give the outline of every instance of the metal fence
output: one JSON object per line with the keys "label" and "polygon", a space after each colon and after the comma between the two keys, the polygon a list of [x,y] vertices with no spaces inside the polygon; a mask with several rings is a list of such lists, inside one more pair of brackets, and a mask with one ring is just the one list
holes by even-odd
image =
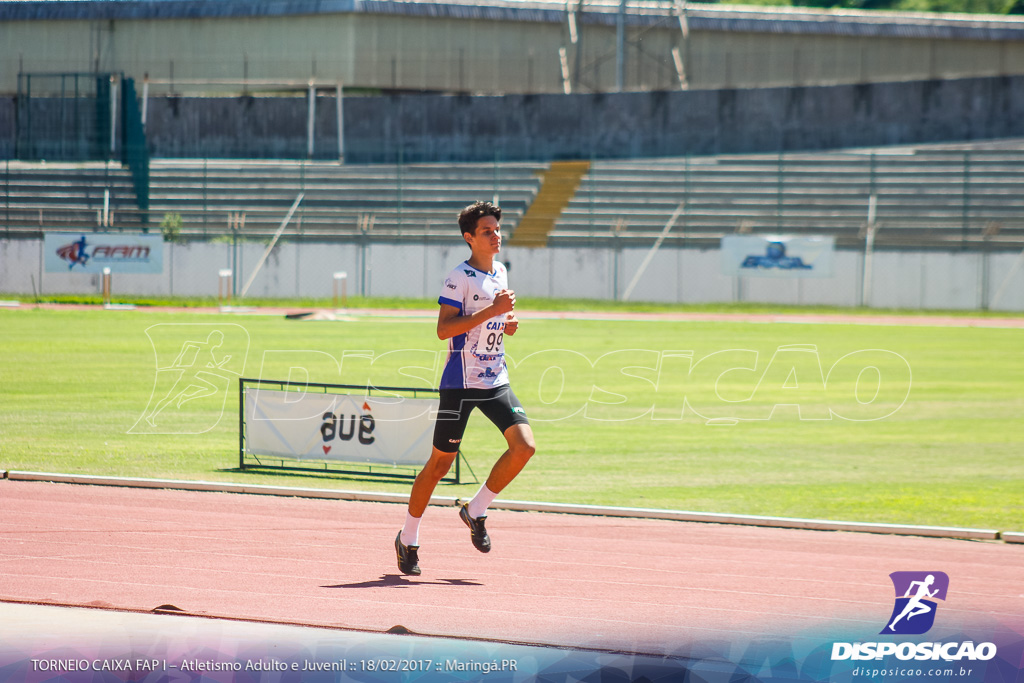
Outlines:
{"label": "metal fence", "polygon": [[149,155],[145,132],[133,79],[114,73],[66,73],[44,74],[19,73],[16,103],[14,156],[17,160],[44,163],[118,161],[129,170],[134,201],[140,211],[135,221],[145,230],[148,225],[149,191]]}
{"label": "metal fence", "polygon": [[79,161],[104,159],[114,155],[112,127],[117,125],[111,119],[111,82],[109,74],[84,73],[36,74],[19,73],[16,104],[15,157],[24,160],[56,160]]}

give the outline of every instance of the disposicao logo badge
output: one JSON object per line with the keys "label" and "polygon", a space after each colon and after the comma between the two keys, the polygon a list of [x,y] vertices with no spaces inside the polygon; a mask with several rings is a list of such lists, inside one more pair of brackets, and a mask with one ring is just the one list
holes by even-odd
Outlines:
{"label": "disposicao logo badge", "polygon": [[935,571],[895,572],[890,575],[895,591],[895,602],[892,614],[880,634],[892,634],[913,635],[924,634],[933,627],[937,609],[937,600],[945,601],[949,585],[949,576],[943,572]]}
{"label": "disposicao logo badge", "polygon": [[[927,662],[989,661],[997,657],[997,646],[991,642],[983,642],[946,640],[934,642],[891,639],[878,642],[833,642],[831,661],[880,661],[892,656],[902,662]],[[950,580],[945,573],[936,571],[918,571],[914,572],[895,572],[890,575],[895,591],[895,602],[892,613],[880,635],[923,635],[932,628],[937,612],[937,600],[945,600]],[[915,677],[904,669],[877,669],[858,667],[853,670],[853,676],[880,677],[898,676],[898,680],[917,680],[923,674],[919,670]],[[961,669],[961,676],[969,675],[972,670]],[[944,676],[942,680],[969,680]],[[905,671],[897,676],[896,671]]]}

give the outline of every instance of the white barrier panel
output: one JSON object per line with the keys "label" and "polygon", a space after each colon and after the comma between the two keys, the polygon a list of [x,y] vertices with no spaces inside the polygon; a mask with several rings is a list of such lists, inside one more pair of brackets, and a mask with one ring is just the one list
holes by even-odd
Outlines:
{"label": "white barrier panel", "polygon": [[[281,254],[264,265],[265,277],[256,280],[249,295],[265,297],[331,297],[331,274],[344,267],[349,277],[349,295],[436,298],[435,286],[463,253],[457,245],[445,244],[368,242],[362,252],[356,243],[279,242],[274,251]],[[721,249],[687,248],[666,244],[661,248],[633,295],[632,300],[697,304],[744,301],[783,305],[858,306],[862,299],[863,251],[838,248],[832,256],[831,278],[767,278],[764,272],[742,272],[751,286],[737,287],[733,275],[723,275]],[[952,309],[979,310],[988,305],[1003,311],[1024,311],[1024,268],[1012,269],[1019,251],[962,251],[952,246],[944,251],[874,249],[870,306],[874,308]],[[511,262],[512,283],[519,297],[613,299],[619,295],[649,249],[635,246],[550,246],[546,249],[514,248],[503,249],[503,259]],[[219,270],[235,266],[225,245],[209,242],[192,242],[185,245],[168,243],[164,249],[166,266],[162,275],[123,275],[115,278],[116,294],[129,302],[133,297],[156,296],[217,297]],[[99,278],[79,276],[79,265],[56,274],[45,271],[43,239],[0,239],[0,292],[26,296],[57,293],[96,294]],[[239,243],[236,273],[247,272],[263,251],[257,243]],[[403,272],[403,278],[371,277],[374,272]],[[990,303],[1008,277],[1010,282],[994,306]]]}
{"label": "white barrier panel", "polygon": [[367,397],[360,395],[290,392],[247,387],[244,392],[246,429],[244,450],[251,455],[284,457],[302,460],[323,460],[401,465],[424,465],[430,455],[434,423],[438,406],[438,398]]}
{"label": "white barrier panel", "polygon": [[722,274],[729,276],[760,276],[789,278],[794,277],[833,277],[834,238],[829,236],[804,237],[777,235],[726,235],[721,240]]}

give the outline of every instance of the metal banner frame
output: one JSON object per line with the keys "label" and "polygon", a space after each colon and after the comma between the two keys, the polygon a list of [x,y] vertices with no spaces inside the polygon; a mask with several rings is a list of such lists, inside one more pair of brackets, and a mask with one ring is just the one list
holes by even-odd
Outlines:
{"label": "metal banner frame", "polygon": [[[351,395],[356,393],[366,397],[386,394],[393,397],[397,392],[414,399],[426,395],[438,395],[438,390],[403,387],[381,387],[272,380],[249,378],[239,378],[239,470],[274,470],[316,473],[340,474],[411,480],[417,476],[418,470],[410,466],[346,462],[335,460],[298,460],[276,455],[270,456],[246,453],[247,431],[245,401],[246,386],[271,387],[281,391],[288,391],[290,387],[307,391],[319,390],[325,394]],[[464,483],[462,475],[463,461],[476,483],[476,477],[460,449],[455,460],[454,475],[442,478],[440,482],[458,484]],[[334,466],[339,462],[344,463],[344,467]]]}

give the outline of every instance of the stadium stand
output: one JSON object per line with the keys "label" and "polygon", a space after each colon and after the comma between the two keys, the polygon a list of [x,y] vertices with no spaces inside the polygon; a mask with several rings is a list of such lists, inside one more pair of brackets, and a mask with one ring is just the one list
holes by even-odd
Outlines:
{"label": "stadium stand", "polygon": [[67,163],[5,161],[0,169],[0,180],[4,190],[4,204],[0,209],[5,234],[36,233],[46,230],[102,229],[104,225],[116,226],[121,229],[139,230],[141,224],[130,170],[116,163],[94,162]]}
{"label": "stadium stand", "polygon": [[537,191],[542,164],[339,165],[334,163],[167,161],[153,164],[152,202],[156,214],[178,213],[187,234],[224,233],[228,214],[244,214],[244,231],[249,236],[273,234],[300,192],[305,196],[285,234],[324,238],[365,233],[381,236],[427,236],[441,234],[459,236],[452,231],[458,211],[472,199],[498,199],[505,210],[508,228],[513,231]]}
{"label": "stadium stand", "polygon": [[693,245],[717,243],[722,234],[737,232],[835,235],[838,245],[862,243],[874,194],[874,223],[878,230],[878,243],[896,246],[944,246],[996,240],[1020,242],[1024,235],[1024,146],[1012,142],[1007,148],[931,147],[868,150],[813,154],[793,154],[595,162],[557,224],[551,238],[559,242],[609,237],[650,239],[661,232],[680,203],[684,209],[668,237]]}
{"label": "stadium stand", "polygon": [[522,222],[511,243],[517,246],[542,247],[547,244],[548,238],[565,208],[576,194],[582,178],[590,167],[590,163],[583,161],[557,161],[551,163],[549,167],[543,174],[543,181],[534,201],[523,218]]}
{"label": "stadium stand", "polygon": [[[512,232],[539,188],[544,164],[339,165],[334,163],[271,161],[156,160],[152,162],[150,226],[159,226],[165,216],[180,215],[180,237],[200,239],[229,233],[233,224],[245,237],[258,238],[275,233],[299,193],[304,197],[284,234],[328,239],[363,234],[382,237],[448,235],[458,237],[452,230],[458,211],[473,199],[499,200],[506,213],[505,223]],[[139,213],[134,204],[129,173],[102,163],[69,165],[59,170],[44,164],[11,163],[3,178],[8,185],[5,232],[37,234],[48,229],[102,230],[101,213],[105,178],[111,181],[111,195],[117,198],[110,224],[112,229],[139,229]]]}
{"label": "stadium stand", "polygon": [[[569,163],[565,179],[544,163],[381,165],[341,165],[329,162],[154,160],[151,169],[151,229],[158,229],[165,216],[180,216],[180,238],[205,239],[237,232],[247,238],[262,238],[275,233],[299,193],[304,199],[283,234],[313,239],[421,237],[457,237],[452,228],[457,211],[471,199],[497,199],[506,211],[504,223],[512,245],[537,246],[617,239],[647,242],[659,234],[681,203],[684,207],[667,239],[691,246],[716,246],[722,235],[736,232],[834,235],[838,246],[862,245],[873,199],[878,246],[963,248],[1000,245],[1019,248],[1024,242],[1024,141],[1005,141],[1001,144],[953,145],[832,152]],[[3,234],[31,236],[46,230],[136,230],[141,224],[128,171],[106,163],[58,164],[11,162],[0,168],[6,192]],[[544,225],[528,236],[529,224],[535,220]],[[539,206],[546,194],[552,194],[552,205]],[[105,201],[109,214],[108,228],[103,227]]]}

